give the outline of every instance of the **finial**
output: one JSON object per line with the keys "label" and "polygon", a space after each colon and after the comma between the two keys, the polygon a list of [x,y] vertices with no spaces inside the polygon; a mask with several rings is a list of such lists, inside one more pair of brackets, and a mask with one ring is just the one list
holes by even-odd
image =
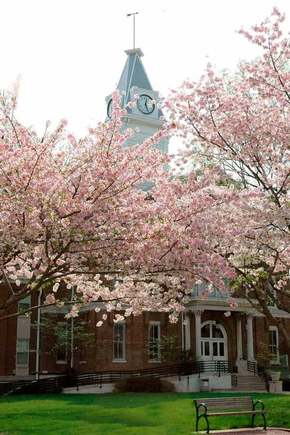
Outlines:
{"label": "finial", "polygon": [[133,49],[135,49],[135,17],[138,13],[139,15],[139,12],[133,12],[135,13],[131,13],[127,14],[127,17],[133,16]]}

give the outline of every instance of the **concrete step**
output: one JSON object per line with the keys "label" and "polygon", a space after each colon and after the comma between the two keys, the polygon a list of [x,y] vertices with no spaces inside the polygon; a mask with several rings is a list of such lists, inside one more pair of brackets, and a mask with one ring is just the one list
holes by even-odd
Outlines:
{"label": "concrete step", "polygon": [[267,392],[266,388],[256,387],[247,388],[243,387],[233,387],[231,391],[242,392]]}
{"label": "concrete step", "polygon": [[[237,374],[232,376],[236,378],[236,382],[233,380],[233,385],[232,389],[235,391],[267,391],[265,382],[263,379],[256,375],[243,375]],[[236,383],[236,384],[234,387],[235,382]]]}

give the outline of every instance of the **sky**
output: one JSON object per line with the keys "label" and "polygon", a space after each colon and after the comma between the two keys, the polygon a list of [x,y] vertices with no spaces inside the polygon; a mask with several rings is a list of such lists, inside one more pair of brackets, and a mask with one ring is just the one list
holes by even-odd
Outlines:
{"label": "sky", "polygon": [[68,119],[70,130],[78,135],[83,134],[87,127],[105,118],[105,99],[115,88],[126,60],[125,49],[132,48],[132,19],[125,14],[138,11],[136,19],[136,45],[144,51],[143,62],[154,89],[166,96],[169,90],[178,86],[185,78],[198,79],[209,61],[219,69],[234,69],[239,60],[254,58],[260,53],[236,32],[243,26],[248,27],[261,21],[270,14],[275,5],[286,14],[286,28],[290,29],[290,0],[0,0],[1,21],[0,30],[1,51],[0,76],[0,89],[8,89],[19,79],[19,100],[17,118],[27,125],[33,125],[40,134],[44,128],[46,120],[56,121],[62,118]]}

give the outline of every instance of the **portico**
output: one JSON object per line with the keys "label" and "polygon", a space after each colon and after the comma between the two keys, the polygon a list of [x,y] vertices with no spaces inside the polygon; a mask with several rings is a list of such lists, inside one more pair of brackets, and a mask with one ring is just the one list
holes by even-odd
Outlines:
{"label": "portico", "polygon": [[[242,370],[247,360],[255,363],[254,328],[254,322],[255,314],[242,312],[235,309],[229,310],[228,306],[216,306],[212,307],[208,304],[202,306],[192,307],[193,317],[195,353],[195,360],[200,361],[230,361],[232,365],[236,366]],[[225,317],[224,313],[228,314]]]}

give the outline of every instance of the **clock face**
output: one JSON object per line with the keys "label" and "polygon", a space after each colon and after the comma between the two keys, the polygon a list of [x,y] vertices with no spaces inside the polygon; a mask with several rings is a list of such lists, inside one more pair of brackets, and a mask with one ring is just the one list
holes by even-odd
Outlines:
{"label": "clock face", "polygon": [[153,99],[149,96],[145,94],[141,94],[143,95],[140,95],[137,104],[138,108],[142,113],[146,114],[150,114],[154,111],[155,107],[155,104]]}
{"label": "clock face", "polygon": [[108,118],[111,118],[112,114],[112,108],[113,110],[112,104],[112,102],[113,104],[112,99],[110,99],[107,106],[107,114]]}

